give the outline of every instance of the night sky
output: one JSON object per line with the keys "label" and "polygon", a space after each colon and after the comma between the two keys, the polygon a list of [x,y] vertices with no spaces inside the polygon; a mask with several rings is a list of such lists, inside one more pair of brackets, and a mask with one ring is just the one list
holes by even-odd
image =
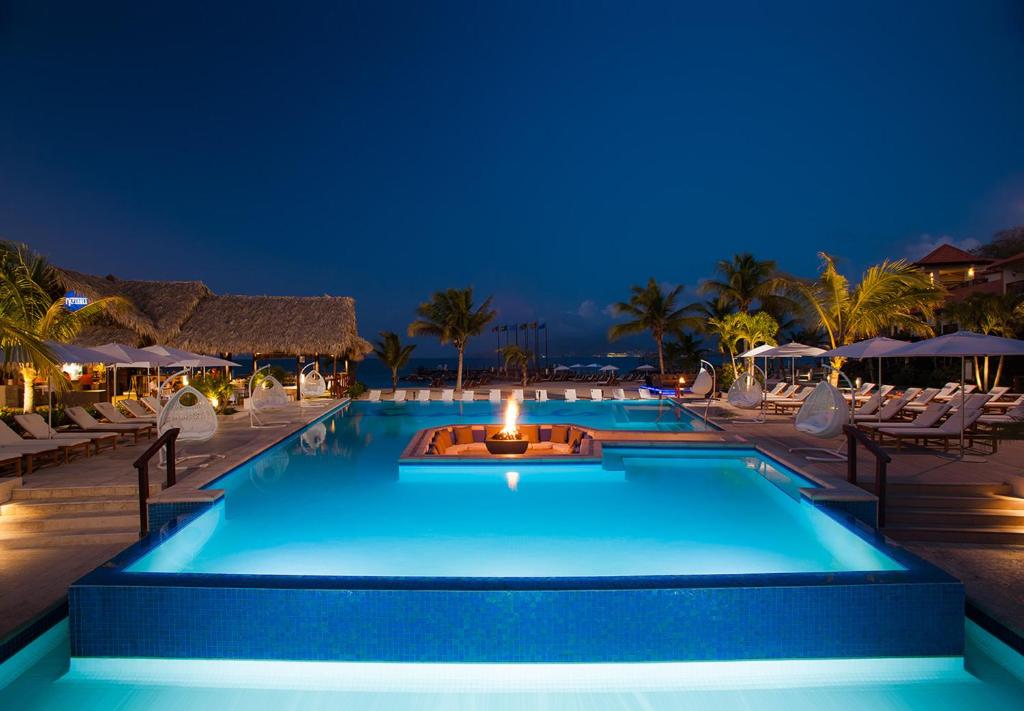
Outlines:
{"label": "night sky", "polygon": [[[539,319],[550,323],[552,352],[606,350],[607,307],[649,276],[693,289],[719,259],[744,250],[775,259],[789,272],[810,275],[820,248],[838,253],[851,273],[883,257],[916,257],[944,239],[968,246],[1024,219],[1024,2],[729,3],[727,8],[671,3],[378,2],[284,3],[49,3],[0,1],[0,237],[28,243],[68,268],[129,278],[201,279],[217,292],[353,295],[364,337],[388,327],[403,333],[417,303],[439,288],[473,285],[481,295],[494,294],[503,322]],[[492,348],[490,336],[470,350]],[[440,352],[425,341],[420,354]]]}

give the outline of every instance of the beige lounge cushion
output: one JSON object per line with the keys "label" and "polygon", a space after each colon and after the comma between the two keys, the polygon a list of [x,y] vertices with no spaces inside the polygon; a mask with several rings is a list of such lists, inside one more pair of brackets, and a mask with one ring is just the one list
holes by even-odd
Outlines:
{"label": "beige lounge cushion", "polygon": [[554,443],[563,443],[567,442],[569,430],[569,426],[559,425],[553,425],[551,428],[551,434],[550,441]]}
{"label": "beige lounge cushion", "polygon": [[573,452],[573,448],[570,444],[566,443],[552,443],[551,447],[554,452],[560,454],[570,454]]}

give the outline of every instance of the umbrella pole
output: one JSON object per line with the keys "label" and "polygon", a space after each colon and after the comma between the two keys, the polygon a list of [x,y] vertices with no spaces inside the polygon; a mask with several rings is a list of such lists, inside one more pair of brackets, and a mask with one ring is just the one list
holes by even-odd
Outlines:
{"label": "umbrella pole", "polygon": [[52,415],[53,403],[52,382],[49,375],[47,379],[48,393],[48,438],[52,438]]}
{"label": "umbrella pole", "polygon": [[965,381],[965,356],[961,356],[961,371],[960,394],[961,403],[958,414],[961,421],[960,442],[960,456],[963,457],[964,453],[964,429],[966,413],[964,408],[965,404],[965,395],[964,391]]}
{"label": "umbrella pole", "polygon": [[882,370],[882,359],[879,355],[878,362],[878,384],[880,399],[879,406],[877,412],[877,416],[878,422],[881,422],[881,413],[883,402],[881,394],[881,390],[883,385]]}

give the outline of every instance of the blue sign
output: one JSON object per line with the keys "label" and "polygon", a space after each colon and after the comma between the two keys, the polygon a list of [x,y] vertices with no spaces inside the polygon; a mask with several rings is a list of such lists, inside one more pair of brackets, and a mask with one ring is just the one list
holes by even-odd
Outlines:
{"label": "blue sign", "polygon": [[73,312],[80,310],[89,304],[89,300],[87,296],[79,294],[74,291],[67,291],[64,298],[65,307],[68,311]]}

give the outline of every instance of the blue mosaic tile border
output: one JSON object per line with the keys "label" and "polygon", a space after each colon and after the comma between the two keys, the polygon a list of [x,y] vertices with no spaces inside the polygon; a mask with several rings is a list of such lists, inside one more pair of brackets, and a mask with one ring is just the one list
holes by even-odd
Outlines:
{"label": "blue mosaic tile border", "polygon": [[198,514],[210,508],[218,502],[214,501],[188,501],[164,503],[156,502],[148,504],[150,531],[157,531],[165,526],[173,520],[185,515],[191,520],[193,514]]}
{"label": "blue mosaic tile border", "polygon": [[335,589],[322,587],[91,585],[84,581],[72,588],[69,599],[73,656],[434,662],[591,662],[957,655],[963,652],[963,590],[959,583],[860,585],[685,587],[637,589],[493,590]]}

